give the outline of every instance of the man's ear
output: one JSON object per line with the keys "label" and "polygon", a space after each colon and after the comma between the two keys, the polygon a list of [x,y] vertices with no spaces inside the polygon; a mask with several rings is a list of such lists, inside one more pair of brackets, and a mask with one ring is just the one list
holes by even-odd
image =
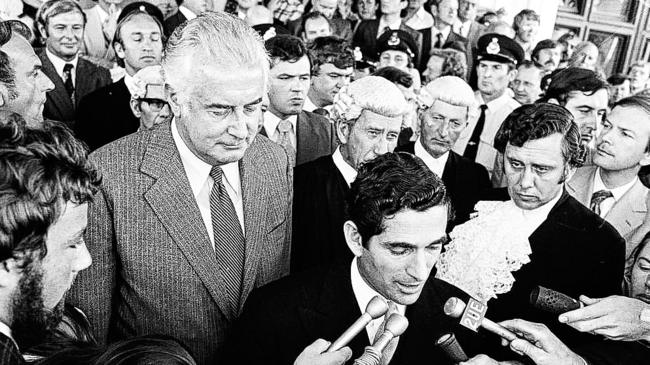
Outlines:
{"label": "man's ear", "polygon": [[140,101],[137,100],[132,98],[130,101],[130,107],[132,112],[135,116],[136,118],[140,118],[142,114],[140,107]]}
{"label": "man's ear", "polygon": [[8,105],[9,101],[9,90],[5,84],[0,83],[0,108],[4,108]]}
{"label": "man's ear", "polygon": [[167,84],[165,86],[167,93],[168,96],[167,101],[170,106],[171,109],[173,114],[177,118],[181,116],[181,110],[177,92]]}
{"label": "man's ear", "polygon": [[551,104],[560,105],[557,99],[553,98],[549,98],[547,102]]}
{"label": "man's ear", "polygon": [[343,227],[345,239],[347,244],[349,248],[356,257],[362,256],[363,251],[363,247],[362,238],[359,232],[355,223],[351,221],[346,221]]}
{"label": "man's ear", "polygon": [[337,136],[340,142],[340,144],[346,144],[348,143],[348,139],[351,131],[352,126],[346,121],[342,121],[340,120],[336,122],[336,130]]}
{"label": "man's ear", "polygon": [[512,82],[516,78],[518,71],[517,69],[513,69],[508,72],[508,76],[509,82]]}
{"label": "man's ear", "polygon": [[47,29],[43,25],[39,23],[37,26],[38,29],[42,39],[45,40],[47,37]]}
{"label": "man's ear", "polygon": [[113,47],[117,57],[123,59],[125,58],[125,54],[124,50],[122,46],[119,42],[115,42],[113,45]]}
{"label": "man's ear", "polygon": [[23,271],[22,266],[24,260],[20,260],[15,258],[8,258],[0,263],[0,288],[11,288],[17,286]]}

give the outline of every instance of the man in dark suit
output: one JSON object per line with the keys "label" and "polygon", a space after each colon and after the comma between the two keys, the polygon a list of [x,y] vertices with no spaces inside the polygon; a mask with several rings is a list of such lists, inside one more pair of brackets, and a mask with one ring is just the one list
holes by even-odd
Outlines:
{"label": "man in dark suit", "polygon": [[130,104],[133,75],[142,68],[160,63],[162,52],[162,43],[163,29],[158,19],[141,9],[136,9],[121,19],[117,26],[113,44],[119,65],[125,68],[126,73],[125,77],[118,81],[97,90],[84,97],[79,104],[75,129],[77,136],[87,144],[91,151],[136,131],[139,126],[139,120],[131,111]]}
{"label": "man in dark suit", "polygon": [[426,67],[431,49],[436,48],[440,49],[455,42],[464,43],[467,50],[467,39],[453,31],[453,25],[457,20],[458,4],[458,0],[437,0],[433,2],[435,23],[434,27],[428,29],[428,34],[423,32],[423,39],[430,42],[422,41],[422,51],[418,68],[422,71],[426,69]]}
{"label": "man in dark suit", "polygon": [[[348,196],[349,218],[344,224],[345,240],[355,257],[351,262],[282,279],[254,292],[249,299],[233,334],[231,346],[227,350],[228,363],[265,364],[289,364],[304,346],[318,337],[334,340],[364,312],[369,301],[376,296],[388,303],[388,314],[397,313],[407,316],[409,326],[403,335],[391,341],[382,354],[382,363],[399,364],[418,364],[424,359],[435,364],[448,364],[453,363],[432,343],[443,334],[452,331],[462,338],[470,331],[462,328],[441,310],[445,302],[451,295],[466,300],[466,295],[458,289],[429,275],[436,262],[446,238],[445,230],[449,208],[443,184],[417,157],[406,153],[387,153],[363,164]],[[362,354],[364,347],[375,341],[385,316],[374,320],[349,343],[355,359]]]}
{"label": "man in dark suit", "polygon": [[266,52],[255,31],[241,20],[224,13],[208,12],[188,22],[181,32],[175,32],[169,41],[163,66],[170,105],[175,116],[172,123],[136,133],[101,148],[91,156],[102,171],[103,185],[89,211],[89,226],[85,238],[94,260],[93,269],[80,277],[71,299],[87,314],[100,341],[112,341],[143,334],[157,333],[175,337],[189,348],[199,364],[214,364],[233,323],[252,289],[284,276],[289,270],[291,222],[292,172],[287,155],[280,147],[257,134],[268,67]]}
{"label": "man in dark suit", "polygon": [[82,45],[85,22],[85,14],[77,3],[71,0],[62,1],[49,1],[44,3],[38,13],[37,23],[40,33],[45,39],[45,49],[41,50],[38,54],[43,66],[42,71],[55,83],[55,89],[47,93],[47,98],[44,108],[44,117],[50,119],[67,123],[70,128],[74,128],[75,112],[80,100],[86,95],[111,83],[110,71],[79,57],[79,50]]}
{"label": "man in dark suit", "polygon": [[314,160],[319,157],[332,154],[336,147],[334,127],[326,117],[302,110],[310,87],[311,73],[311,62],[308,50],[304,44],[299,38],[288,35],[279,35],[266,41],[265,45],[270,54],[271,60],[270,82],[268,94],[270,103],[268,110],[264,115],[264,121],[261,133],[284,148],[295,166]]}
{"label": "man in dark suit", "polygon": [[396,145],[403,117],[408,106],[400,90],[388,80],[374,76],[369,76],[351,83],[345,93],[353,104],[362,110],[358,116],[354,117],[336,112],[336,132],[341,143],[333,155],[324,156],[296,168],[294,180],[294,209],[292,257],[291,269],[292,273],[339,261],[348,262],[352,257],[344,239],[342,226],[345,221],[345,198],[361,164],[387,152],[392,152]]}
{"label": "man in dark suit", "polygon": [[[91,265],[91,258],[82,238],[86,223],[88,204],[97,190],[99,183],[97,172],[88,162],[85,149],[72,135],[69,130],[58,123],[49,122],[37,129],[26,128],[24,119],[18,114],[1,111],[0,116],[0,148],[0,169],[4,172],[0,184],[0,260],[3,268],[0,273],[0,363],[9,365],[24,364],[19,349],[27,349],[48,340],[52,330],[61,322],[65,295],[77,273]],[[53,173],[43,174],[44,167]]]}

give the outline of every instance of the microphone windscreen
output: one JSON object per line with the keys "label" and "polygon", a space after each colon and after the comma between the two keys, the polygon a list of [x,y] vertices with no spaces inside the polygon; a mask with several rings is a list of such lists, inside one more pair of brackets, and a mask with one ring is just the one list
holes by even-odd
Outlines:
{"label": "microphone windscreen", "polygon": [[561,314],[581,307],[580,302],[564,294],[538,285],[531,293],[530,298],[530,302],[535,308],[556,314]]}
{"label": "microphone windscreen", "polygon": [[447,333],[439,338],[436,342],[436,345],[442,349],[451,360],[455,363],[466,361],[469,359],[461,347],[453,333]]}

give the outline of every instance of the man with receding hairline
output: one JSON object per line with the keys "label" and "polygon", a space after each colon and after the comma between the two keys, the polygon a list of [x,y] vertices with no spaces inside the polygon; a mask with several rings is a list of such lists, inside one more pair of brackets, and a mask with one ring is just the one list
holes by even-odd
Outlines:
{"label": "man with receding hairline", "polygon": [[162,63],[169,103],[175,117],[172,121],[131,135],[101,148],[91,156],[100,168],[104,180],[98,198],[90,207],[86,240],[94,260],[93,269],[79,278],[73,302],[88,314],[100,341],[121,339],[143,334],[156,333],[175,337],[187,346],[200,364],[215,364],[228,334],[231,323],[239,314],[246,298],[252,289],[288,274],[291,221],[292,171],[287,155],[280,147],[257,133],[269,69],[268,57],[258,34],[243,21],[224,13],[208,12],[182,25],[169,40]]}

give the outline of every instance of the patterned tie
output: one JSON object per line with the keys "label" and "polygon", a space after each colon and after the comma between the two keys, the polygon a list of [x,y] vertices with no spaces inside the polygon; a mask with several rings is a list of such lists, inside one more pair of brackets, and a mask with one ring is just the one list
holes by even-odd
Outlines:
{"label": "patterned tie", "polygon": [[281,145],[285,150],[288,156],[292,167],[295,166],[296,156],[296,150],[292,142],[293,128],[293,124],[288,120],[282,120],[278,125],[277,129],[278,135],[277,143]]}
{"label": "patterned tie", "polygon": [[74,91],[75,91],[72,78],[72,73],[73,65],[69,63],[66,63],[63,68],[64,84],[66,90],[69,96],[74,100]]}
{"label": "patterned tie", "polygon": [[479,118],[470,138],[463,154],[463,156],[475,162],[480,141],[480,137],[484,128],[485,122],[485,112],[488,106],[484,104],[480,106],[481,112]]}
{"label": "patterned tie", "polygon": [[600,190],[594,193],[593,193],[591,198],[590,209],[595,213],[600,216],[601,214],[601,205],[603,201],[609,198],[613,198],[611,191],[607,190]]}
{"label": "patterned tie", "polygon": [[221,168],[214,165],[209,173],[214,182],[210,196],[210,206],[216,256],[219,267],[219,279],[226,283],[226,295],[230,304],[231,318],[238,316],[242,285],[244,264],[245,242],[241,226],[232,202],[226,190],[222,180],[223,172]]}
{"label": "patterned tie", "polygon": [[[380,364],[383,365],[389,364],[396,350],[397,344],[398,346],[399,337],[394,337],[383,350]],[[377,341],[385,329],[385,325],[391,315],[395,313],[399,313],[397,305],[392,301],[388,301],[388,310],[384,316],[384,320],[376,332],[373,340],[373,344]]]}

